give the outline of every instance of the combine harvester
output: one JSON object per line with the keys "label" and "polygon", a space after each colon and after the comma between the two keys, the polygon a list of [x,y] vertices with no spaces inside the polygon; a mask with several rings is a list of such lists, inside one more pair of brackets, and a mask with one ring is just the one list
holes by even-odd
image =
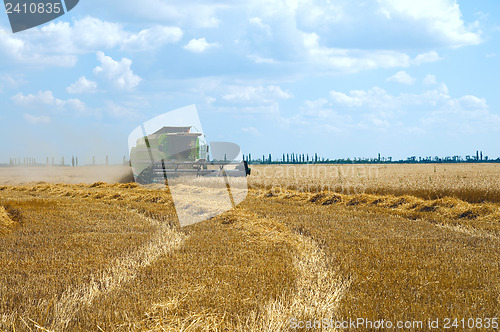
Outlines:
{"label": "combine harvester", "polygon": [[136,181],[141,184],[164,183],[166,179],[189,175],[202,176],[249,176],[251,172],[246,161],[233,161],[239,153],[239,147],[231,143],[214,143],[213,159],[210,161],[210,149],[203,134],[195,131],[194,127],[175,127],[165,126],[151,134],[138,139],[135,146],[131,148],[130,154],[132,167]]}
{"label": "combine harvester", "polygon": [[158,116],[140,125],[131,132],[128,140],[131,165],[136,182],[146,185],[151,184],[168,187],[171,196],[173,200],[180,225],[185,226],[209,219],[233,208],[247,197],[248,190],[247,175],[251,174],[247,164],[242,158],[242,154],[238,145],[228,142],[215,142],[207,143],[195,105],[190,105]]}

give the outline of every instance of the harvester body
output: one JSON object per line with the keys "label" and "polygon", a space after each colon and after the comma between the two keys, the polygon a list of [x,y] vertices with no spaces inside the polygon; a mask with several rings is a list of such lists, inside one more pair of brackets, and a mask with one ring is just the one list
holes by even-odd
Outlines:
{"label": "harvester body", "polygon": [[228,158],[226,154],[218,159],[210,161],[210,150],[203,133],[198,132],[192,127],[173,127],[165,126],[152,134],[144,136],[137,140],[136,146],[131,148],[130,154],[133,172],[137,182],[145,184],[150,183],[162,183],[169,177],[175,177],[183,175],[212,176],[217,176],[223,171],[225,175],[236,176],[245,176],[250,174],[250,170],[245,162],[232,162],[233,158]]}

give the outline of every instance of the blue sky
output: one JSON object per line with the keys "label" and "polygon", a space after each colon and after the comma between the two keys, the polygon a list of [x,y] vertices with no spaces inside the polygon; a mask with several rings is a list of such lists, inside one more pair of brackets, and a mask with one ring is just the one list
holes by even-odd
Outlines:
{"label": "blue sky", "polygon": [[71,158],[74,154],[84,163],[90,163],[93,155],[103,162],[106,155],[115,163],[127,154],[127,139],[130,132],[141,123],[170,110],[196,103],[208,140],[235,142],[252,155],[291,153],[316,153],[329,158],[377,157],[377,153],[399,159],[414,155],[425,156],[469,155],[480,149],[489,157],[500,158],[500,3],[496,1],[412,0],[335,1],[301,0],[191,1],[129,0],[97,2],[81,0],[78,6],[62,17],[36,28],[12,34],[6,14],[0,15],[0,162],[8,162],[10,157],[35,157],[43,162],[47,156]]}

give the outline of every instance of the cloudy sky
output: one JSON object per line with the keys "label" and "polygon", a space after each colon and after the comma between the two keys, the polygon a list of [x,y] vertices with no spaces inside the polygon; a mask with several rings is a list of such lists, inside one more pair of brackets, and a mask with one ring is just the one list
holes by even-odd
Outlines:
{"label": "cloudy sky", "polygon": [[109,154],[111,161],[121,161],[125,154],[128,159],[127,137],[136,126],[161,113],[195,103],[209,141],[230,141],[240,145],[244,153],[280,155],[284,152],[315,153],[331,158],[390,156],[398,159],[410,156],[440,156],[473,154],[479,149],[492,158],[500,157],[500,7],[499,1],[411,0],[252,0],[244,1],[128,0],[96,2],[81,0],[78,6],[67,14],[43,26],[12,34],[5,11],[0,17],[0,162],[8,162],[9,158],[32,156],[42,161],[47,156],[79,156],[83,162],[90,162],[94,154],[99,161]]}

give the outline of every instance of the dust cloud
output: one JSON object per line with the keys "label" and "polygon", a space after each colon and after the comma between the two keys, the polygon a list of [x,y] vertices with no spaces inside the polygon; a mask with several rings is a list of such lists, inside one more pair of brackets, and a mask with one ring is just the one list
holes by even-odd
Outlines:
{"label": "dust cloud", "polygon": [[0,184],[5,185],[16,185],[36,182],[59,183],[73,184],[102,182],[111,183],[123,183],[134,182],[134,179],[131,168],[127,166],[92,166],[70,167],[51,166],[45,167],[0,167]]}

